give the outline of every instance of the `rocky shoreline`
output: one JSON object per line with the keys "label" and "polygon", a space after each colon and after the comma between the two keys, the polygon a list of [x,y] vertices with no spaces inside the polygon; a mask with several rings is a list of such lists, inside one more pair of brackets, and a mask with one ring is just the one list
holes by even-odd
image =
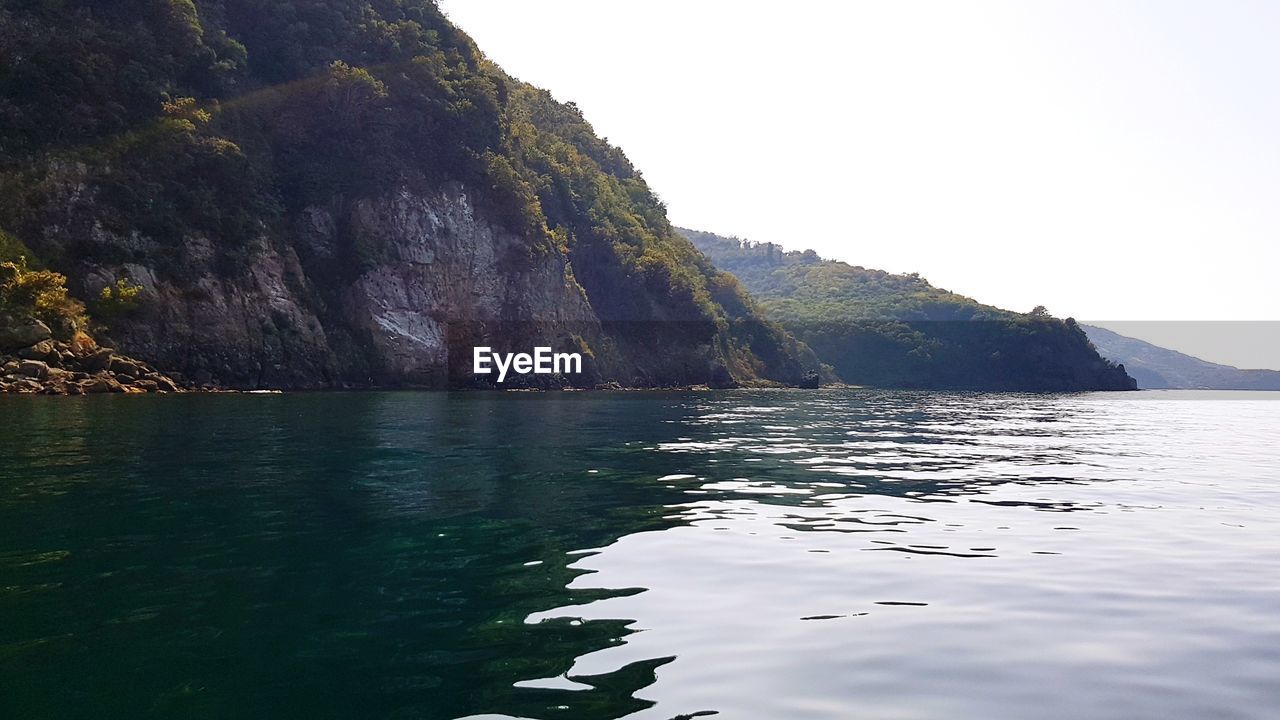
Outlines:
{"label": "rocky shoreline", "polygon": [[[237,392],[218,387],[188,383],[179,375],[162,373],[147,362],[119,354],[112,348],[100,346],[82,333],[70,341],[58,340],[47,325],[37,319],[0,316],[0,393],[19,394],[77,396],[97,394],[158,394],[192,392]],[[652,390],[712,390],[708,385],[682,385],[651,387],[628,387],[615,382],[606,382],[590,388],[558,387],[534,388],[519,385],[457,388],[453,390],[498,390],[511,392],[557,390]],[[345,389],[378,390],[414,390],[411,386],[380,387],[372,385],[366,387]],[[820,385],[816,373],[811,373],[799,387],[815,388]],[[744,383],[734,387],[784,387],[777,382]],[[249,392],[280,392],[266,389]]]}
{"label": "rocky shoreline", "polygon": [[118,354],[114,350],[91,343],[64,342],[54,339],[49,328],[38,320],[30,319],[23,323],[0,328],[0,393],[59,395],[175,393],[187,391],[181,383],[144,362]]}

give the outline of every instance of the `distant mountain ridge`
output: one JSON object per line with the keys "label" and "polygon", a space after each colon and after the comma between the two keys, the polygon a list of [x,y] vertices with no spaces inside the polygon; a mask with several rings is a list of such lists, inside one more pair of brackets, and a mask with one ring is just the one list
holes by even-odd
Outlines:
{"label": "distant mountain ridge", "polygon": [[1082,325],[1090,340],[1105,358],[1123,364],[1142,389],[1280,390],[1280,371],[1260,369],[1242,369],[1227,365],[1213,363],[1141,340],[1125,336],[1104,328],[1090,325]]}
{"label": "distant mountain ridge", "polygon": [[773,243],[756,243],[688,229],[678,229],[718,267],[736,277],[776,321],[805,343],[846,382],[881,387],[1033,391],[1124,390],[1137,388],[1123,367],[1101,358],[1075,320],[1053,318],[1041,308],[1028,314],[1003,310],[936,287],[918,275],[897,275],[819,257],[814,251],[788,251]]}

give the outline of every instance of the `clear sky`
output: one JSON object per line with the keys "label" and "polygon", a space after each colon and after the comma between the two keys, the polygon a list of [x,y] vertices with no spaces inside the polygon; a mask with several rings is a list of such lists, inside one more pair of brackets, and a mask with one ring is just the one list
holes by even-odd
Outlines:
{"label": "clear sky", "polygon": [[804,249],[864,266],[921,274],[942,287],[1017,311],[1044,304],[1056,315],[1091,320],[1280,320],[1275,273],[1280,257],[1280,3],[1266,1],[886,0],[882,2],[663,0],[605,2],[595,0],[442,0],[442,8],[505,70],[578,105],[599,133],[624,149],[663,200],[676,224]]}

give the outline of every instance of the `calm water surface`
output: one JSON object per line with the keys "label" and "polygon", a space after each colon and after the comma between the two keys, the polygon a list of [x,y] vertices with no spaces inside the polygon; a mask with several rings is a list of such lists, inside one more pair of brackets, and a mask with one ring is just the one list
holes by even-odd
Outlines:
{"label": "calm water surface", "polygon": [[731,719],[1277,718],[1280,703],[1280,403],[1261,394],[1176,392],[1049,396],[818,391],[744,391],[712,393],[418,394],[49,398],[0,397],[0,718],[413,718],[664,719],[716,714]]}

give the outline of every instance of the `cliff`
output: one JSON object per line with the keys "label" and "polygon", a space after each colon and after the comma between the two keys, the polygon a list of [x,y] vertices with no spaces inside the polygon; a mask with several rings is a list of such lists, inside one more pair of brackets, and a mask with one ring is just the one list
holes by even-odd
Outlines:
{"label": "cliff", "polygon": [[538,379],[543,384],[651,386],[758,383],[799,384],[818,364],[811,352],[762,314],[733,278],[717,270],[669,225],[663,207],[621,152],[596,136],[576,108],[505,74],[427,0],[295,0],[70,0],[59,3],[20,3],[0,8],[0,225],[41,262],[67,276],[73,294],[92,300],[122,283],[138,292],[129,308],[89,309],[101,336],[123,350],[198,383],[236,387],[459,386],[476,384],[468,368],[473,344],[518,351],[542,345],[584,353],[582,376]]}
{"label": "cliff", "polygon": [[754,243],[692,230],[681,231],[720,268],[735,275],[777,322],[806,343],[847,382],[873,386],[903,388],[1032,391],[1128,390],[1137,387],[1124,368],[1101,357],[1074,319],[1058,320],[1041,309],[1027,314],[1002,310],[933,286],[918,275],[898,275],[821,258],[812,251],[787,251],[772,243]]}

